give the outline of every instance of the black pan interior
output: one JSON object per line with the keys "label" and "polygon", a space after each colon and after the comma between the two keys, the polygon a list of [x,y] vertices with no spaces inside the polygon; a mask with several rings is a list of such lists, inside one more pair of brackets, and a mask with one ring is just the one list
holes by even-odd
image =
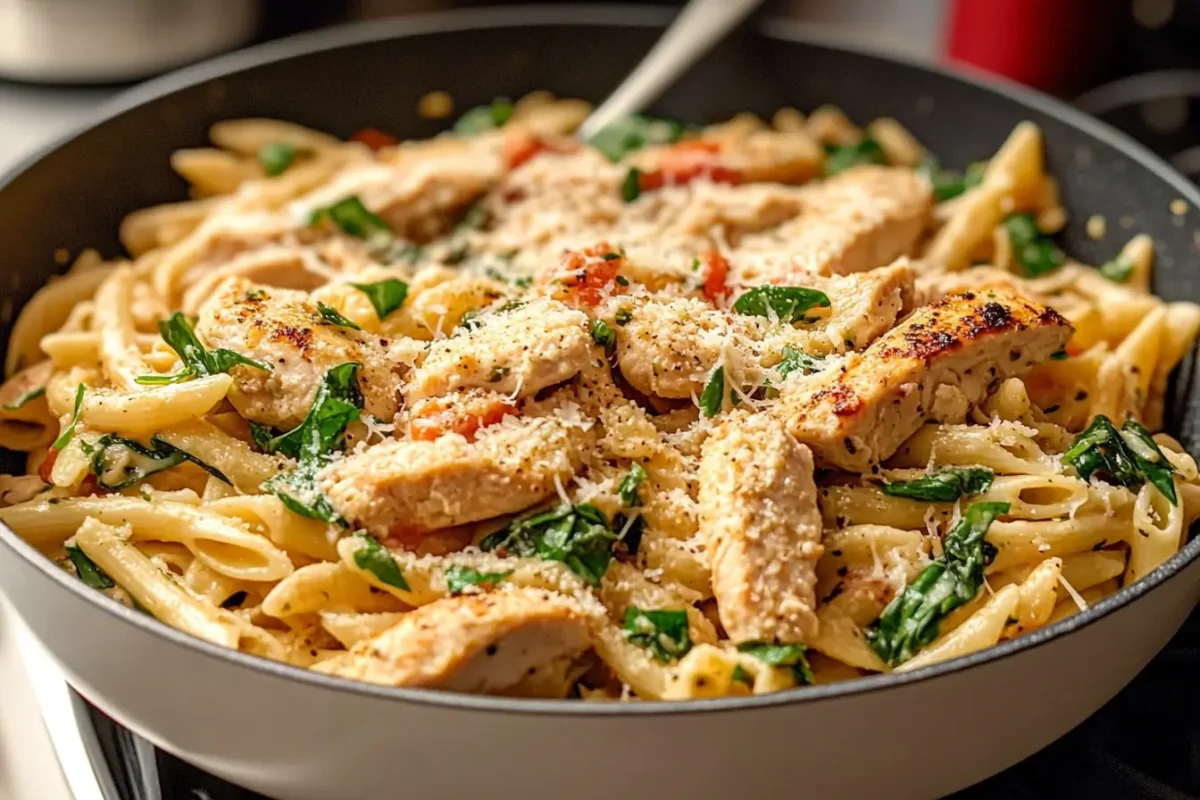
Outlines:
{"label": "black pan interior", "polygon": [[[0,314],[0,344],[7,341],[12,314],[58,268],[53,255],[61,247],[74,254],[91,245],[111,256],[121,252],[115,236],[122,215],[141,206],[185,198],[185,184],[169,170],[168,158],[176,148],[204,145],[209,124],[230,117],[265,116],[286,119],[345,136],[368,124],[407,138],[438,134],[446,122],[421,120],[414,109],[420,96],[431,89],[449,90],[461,110],[500,95],[518,96],[538,88],[599,101],[654,43],[667,16],[652,10],[609,7],[457,15],[456,25],[502,22],[502,26],[435,31],[412,37],[405,35],[426,26],[401,20],[286,41],[164,78],[136,93],[145,102],[118,112],[70,140],[0,186],[0,254],[7,314]],[[794,39],[785,25],[776,23],[735,36],[717,49],[661,99],[653,111],[695,122],[717,121],[743,109],[766,115],[784,104],[807,110],[826,102],[836,103],[859,122],[887,114],[900,120],[947,165],[960,166],[993,153],[1017,121],[1030,118],[1044,129],[1050,170],[1058,177],[1072,219],[1060,238],[1066,251],[1090,263],[1104,262],[1136,231],[1152,235],[1159,250],[1156,291],[1169,299],[1200,299],[1193,221],[1200,209],[1181,219],[1167,209],[1175,198],[1196,196],[1190,188],[1116,134],[1095,138],[1038,97],[1015,90],[1000,94],[950,74]],[[1200,400],[1184,401],[1191,380],[1181,380],[1169,425],[1195,451]],[[1110,234],[1098,243],[1085,234],[1085,222],[1092,213],[1105,216]]]}

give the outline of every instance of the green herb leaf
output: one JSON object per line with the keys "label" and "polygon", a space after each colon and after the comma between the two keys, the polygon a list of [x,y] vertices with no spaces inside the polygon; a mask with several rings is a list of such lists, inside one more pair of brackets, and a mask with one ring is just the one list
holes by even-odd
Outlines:
{"label": "green herb leaf", "polygon": [[746,315],[766,317],[774,317],[785,323],[794,323],[803,320],[807,311],[813,307],[826,308],[832,306],[829,297],[822,291],[802,287],[765,285],[752,288],[741,295],[734,303],[732,307],[735,312]]}
{"label": "green herb leaf", "polygon": [[363,531],[357,531],[354,535],[365,543],[356,550],[353,557],[356,566],[372,573],[377,579],[386,584],[406,591],[410,588],[394,558],[388,550],[374,538]]}
{"label": "green herb leaf", "polygon": [[1094,474],[1098,474],[1110,484],[1134,488],[1141,486],[1145,479],[1138,464],[1125,441],[1106,416],[1098,415],[1087,429],[1079,435],[1063,457],[1064,462],[1071,466],[1082,479],[1089,481]]}
{"label": "green herb leaf", "polygon": [[988,165],[986,161],[976,161],[968,165],[963,178],[964,188],[968,190],[977,187],[982,184],[985,176]]}
{"label": "green herb leaf", "polygon": [[626,609],[624,624],[625,635],[629,642],[649,650],[658,661],[666,663],[683,657],[692,648],[688,627],[688,616],[686,610],[645,610],[631,606]]}
{"label": "green herb leaf", "polygon": [[603,512],[590,503],[570,505],[563,504],[549,510],[537,512],[514,520],[507,526],[483,539],[478,546],[485,551],[501,551],[523,557],[534,557],[561,562],[591,585],[595,586],[599,584],[612,558],[612,545],[618,539]]}
{"label": "green herb leaf", "polygon": [[1131,419],[1126,421],[1122,428],[1121,435],[1134,461],[1145,478],[1163,494],[1173,506],[1178,504],[1174,478],[1175,469],[1166,458],[1148,430],[1139,423]]}
{"label": "green herb leaf", "polygon": [[358,324],[340,314],[336,309],[329,305],[318,301],[317,306],[318,312],[324,321],[328,322],[335,325],[361,331],[363,329]]}
{"label": "green herb leaf", "polygon": [[640,548],[646,525],[644,517],[637,513],[632,517],[627,517],[623,512],[619,512],[614,515],[612,528],[620,536],[619,540],[629,555],[636,556]]}
{"label": "green herb leaf", "polygon": [[636,167],[632,167],[627,172],[621,184],[621,197],[624,202],[630,203],[638,199],[641,193],[641,188],[640,184],[641,172]]}
{"label": "green herb leaf", "polygon": [[713,372],[706,383],[699,400],[699,406],[702,414],[706,417],[712,417],[719,413],[723,407],[725,391],[724,368],[719,366]]}
{"label": "green herb leaf", "polygon": [[623,308],[618,308],[614,315],[614,320],[618,326],[624,326],[633,319],[633,314],[629,309],[621,307]]}
{"label": "green herb leaf", "polygon": [[40,386],[29,390],[21,395],[13,404],[4,404],[3,409],[10,411],[14,411],[18,410],[30,402],[45,395],[45,386]]}
{"label": "green herb leaf", "polygon": [[347,523],[320,489],[316,481],[316,475],[322,464],[316,461],[304,462],[296,469],[291,472],[278,474],[264,482],[260,488],[265,492],[277,496],[285,507],[294,513],[306,517],[345,527]]}
{"label": "green herb leaf", "polygon": [[882,484],[882,492],[887,495],[931,502],[953,502],[964,496],[983,493],[991,487],[995,477],[992,470],[981,468],[947,468],[911,481],[888,483]]}
{"label": "green herb leaf", "polygon": [[78,577],[84,584],[93,589],[102,590],[113,588],[115,584],[109,576],[88,556],[79,548],[75,546],[66,546],[66,553],[73,565]]}
{"label": "green herb leaf", "polygon": [[1054,271],[1062,265],[1065,259],[1063,252],[1048,238],[1039,232],[1032,214],[1025,213],[1009,216],[1004,223],[1015,260],[1022,268],[1025,277],[1035,277]]}
{"label": "green herb leaf", "polygon": [[736,664],[732,673],[731,680],[735,682],[739,682],[752,687],[753,685],[753,678],[740,664]]}
{"label": "green herb leaf", "polygon": [[643,115],[633,115],[616,121],[597,132],[589,141],[592,146],[599,150],[613,162],[618,162],[630,153],[650,145],[667,144],[677,141],[687,129],[683,123],[674,120]]}
{"label": "green herb leaf", "polygon": [[1069,358],[1068,352],[1064,349],[1061,349],[1051,354],[1050,358],[1053,360],[1065,360]]}
{"label": "green herb leaf", "polygon": [[1009,510],[1010,504],[1001,502],[973,503],[958,524],[943,539],[943,555],[928,565],[906,589],[890,602],[874,625],[867,630],[868,642],[886,663],[893,666],[911,659],[919,650],[937,637],[941,620],[952,611],[973,599],[983,584],[984,567],[995,557],[996,548],[985,541],[987,531],[996,518]]}
{"label": "green herb leaf", "polygon": [[594,321],[591,327],[591,335],[594,342],[605,349],[609,349],[615,345],[616,337],[615,331],[603,320],[597,320]]}
{"label": "green herb leaf", "polygon": [[824,370],[824,358],[814,356],[789,346],[784,346],[782,353],[782,358],[775,368],[781,378],[785,378],[792,373],[798,371],[805,375]]}
{"label": "green herb leaf", "polygon": [[392,236],[391,230],[381,218],[368,210],[357,195],[351,195],[327,207],[314,210],[309,217],[308,225],[314,225],[327,218],[348,235],[365,240],[386,240],[390,243]]}
{"label": "green herb leaf", "polygon": [[194,456],[156,436],[152,438],[149,448],[140,442],[113,434],[106,434],[85,448],[90,457],[90,469],[97,479],[97,484],[100,488],[111,491],[118,491],[138,484],[153,474],[167,470],[185,462],[191,462],[225,483],[232,485],[230,480],[219,470]]}
{"label": "green herb leaf", "polygon": [[1132,260],[1125,254],[1121,253],[1111,260],[1103,264],[1099,268],[1100,274],[1113,282],[1122,283],[1128,282],[1132,276],[1134,267]]}
{"label": "green herb leaf", "polygon": [[746,642],[738,645],[737,649],[741,652],[748,654],[773,667],[790,667],[797,684],[814,684],[813,674],[805,656],[806,650],[805,646],[798,644],[777,645],[758,642]]}
{"label": "green herb leaf", "polygon": [[886,156],[881,146],[874,140],[865,136],[858,144],[841,146],[831,145],[826,146],[826,156],[823,166],[825,176],[832,176],[858,165],[867,164],[878,164],[883,165],[887,163]]}
{"label": "green herb leaf", "polygon": [[916,171],[924,176],[930,182],[936,202],[943,202],[963,194],[967,189],[962,175],[952,170],[941,169],[937,157],[930,155],[917,166]]}
{"label": "green herb leaf", "polygon": [[629,473],[624,477],[619,486],[618,493],[623,505],[628,508],[640,507],[642,503],[639,493],[640,486],[644,483],[648,476],[646,471],[642,465],[636,461],[631,464]]}
{"label": "green herb leaf", "polygon": [[382,320],[402,306],[407,296],[408,286],[404,281],[392,278],[372,283],[350,283],[354,288],[365,294],[375,310],[379,319]]}
{"label": "green herb leaf", "polygon": [[460,595],[467,586],[476,586],[491,587],[506,579],[513,574],[512,571],[500,572],[482,572],[469,568],[458,566],[452,566],[445,571],[445,579],[451,595]]}
{"label": "green herb leaf", "polygon": [[160,334],[165,342],[176,352],[184,366],[184,371],[172,376],[153,375],[138,376],[135,380],[138,384],[153,385],[175,383],[193,378],[225,373],[236,366],[245,366],[264,371],[270,372],[272,368],[268,364],[252,360],[234,351],[222,348],[208,350],[199,340],[185,315],[178,311],[158,323]]}
{"label": "green herb leaf", "polygon": [[69,443],[75,432],[79,417],[86,389],[85,384],[79,384],[76,391],[72,415],[69,423],[52,445],[53,449],[60,451]]}
{"label": "green herb leaf", "polygon": [[277,176],[285,172],[292,163],[296,154],[295,148],[289,143],[281,141],[265,145],[258,151],[258,159],[268,176]]}
{"label": "green herb leaf", "polygon": [[496,98],[491,104],[474,107],[463,114],[455,123],[453,127],[454,132],[464,135],[475,134],[503,127],[510,119],[514,110],[513,104],[507,98]]}

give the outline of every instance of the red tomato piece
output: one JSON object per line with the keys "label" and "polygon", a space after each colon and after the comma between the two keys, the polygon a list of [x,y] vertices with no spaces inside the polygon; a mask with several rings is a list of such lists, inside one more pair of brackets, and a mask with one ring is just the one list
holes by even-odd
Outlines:
{"label": "red tomato piece", "polygon": [[418,416],[414,417],[410,422],[410,435],[414,440],[425,441],[433,441],[448,433],[457,433],[472,442],[480,429],[500,422],[507,416],[517,414],[519,409],[509,403],[498,401],[489,404],[475,413],[462,413],[449,406],[449,401],[438,400],[425,405]]}
{"label": "red tomato piece", "polygon": [[727,259],[720,253],[714,250],[709,252],[703,257],[702,262],[706,268],[705,278],[702,290],[704,295],[709,302],[717,306],[733,292],[727,284],[729,265]]}
{"label": "red tomato piece", "polygon": [[577,307],[593,307],[600,303],[606,295],[620,293],[624,288],[617,279],[625,259],[606,242],[580,251],[571,251],[566,254],[562,263],[552,274],[551,278],[565,287],[565,291],[554,296]]}
{"label": "red tomato piece", "polygon": [[396,146],[400,142],[396,137],[376,127],[367,127],[358,131],[351,137],[351,141],[363,143],[371,149],[376,151],[386,147]]}

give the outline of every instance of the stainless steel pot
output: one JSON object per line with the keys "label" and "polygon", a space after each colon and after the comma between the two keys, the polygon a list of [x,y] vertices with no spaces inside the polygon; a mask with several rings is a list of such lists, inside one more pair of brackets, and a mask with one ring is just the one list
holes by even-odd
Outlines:
{"label": "stainless steel pot", "polygon": [[[555,798],[773,797],[777,796],[918,798],[945,794],[997,772],[1049,743],[1100,707],[1141,669],[1176,631],[1200,597],[1200,538],[1137,584],[1067,620],[972,656],[917,671],[764,696],[668,704],[609,704],[501,699],[356,684],[226,651],[159,624],[94,592],[47,561],[7,529],[0,529],[0,587],[88,700],[156,744],[223,778],[283,800],[494,797]],[[183,194],[168,166],[170,151],[202,142],[208,126],[218,119],[254,115],[290,119],[343,135],[372,124],[406,136],[431,136],[441,124],[416,115],[417,98],[432,88],[450,90],[462,107],[542,87],[566,96],[603,97],[649,47],[667,19],[657,11],[621,6],[457,13],[349,27],[264,46],[168,76],[129,94],[88,127],[0,181],[0,224],[10,297],[19,306],[54,270],[54,248],[116,247],[115,231],[124,212]],[[1090,240],[1084,226],[1089,214],[1130,219],[1157,242],[1156,290],[1169,299],[1195,299],[1200,293],[1190,228],[1176,224],[1167,206],[1178,197],[1200,208],[1200,192],[1137,143],[1069,108],[1025,90],[807,42],[785,23],[773,23],[718,50],[675,88],[654,111],[699,122],[747,109],[763,113],[785,104],[807,109],[832,100],[854,117],[896,116],[948,164],[961,165],[993,152],[1016,122],[1031,118],[1044,129],[1049,162],[1073,216],[1062,236],[1067,251],[1095,264],[1112,246]],[[1200,449],[1200,395],[1190,383],[1190,360],[1170,402],[1168,426],[1192,452]]]}

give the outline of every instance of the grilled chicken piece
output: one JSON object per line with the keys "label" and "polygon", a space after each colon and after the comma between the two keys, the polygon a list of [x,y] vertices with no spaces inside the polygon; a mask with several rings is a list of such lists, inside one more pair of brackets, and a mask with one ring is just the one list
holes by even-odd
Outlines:
{"label": "grilled chicken piece", "polygon": [[1073,332],[1070,323],[1053,310],[1010,295],[990,293],[956,295],[920,309],[861,353],[848,356],[838,367],[787,386],[774,412],[781,415],[791,433],[813,450],[820,464],[860,473],[888,457],[930,417],[940,386],[954,385],[971,404],[981,402],[992,385],[1022,373],[1062,348]]}
{"label": "grilled chicken piece", "polygon": [[700,532],[706,542],[721,622],[733,642],[755,641],[789,643],[809,643],[817,636],[818,626],[815,610],[816,565],[822,553],[822,523],[813,476],[813,460],[809,449],[798,443],[778,421],[762,415],[753,416],[737,414],[718,427],[704,444],[699,472]]}
{"label": "grilled chicken piece", "polygon": [[823,291],[830,297],[832,312],[828,319],[814,327],[830,342],[835,351],[864,348],[895,325],[897,320],[913,308],[914,271],[905,258],[895,264],[851,275],[838,276],[806,284]]}
{"label": "grilled chicken piece", "polygon": [[196,333],[210,348],[226,348],[273,367],[271,373],[240,365],[230,372],[236,380],[229,399],[241,414],[252,421],[286,430],[303,422],[317,389],[330,369],[350,361],[362,364],[357,377],[365,402],[365,413],[390,421],[398,407],[399,368],[392,348],[377,336],[325,321],[305,293],[255,284],[243,278],[231,278],[218,287],[211,299],[200,307]]}
{"label": "grilled chicken piece", "polygon": [[404,537],[520,511],[554,494],[556,480],[565,484],[577,469],[590,436],[577,405],[554,396],[542,404],[528,404],[523,416],[503,415],[498,423],[482,425],[468,436],[447,425],[447,433],[435,439],[388,441],[330,464],[318,476],[319,485],[337,511],[356,526],[383,537]]}
{"label": "grilled chicken piece", "polygon": [[409,403],[418,399],[473,388],[487,389],[518,397],[530,397],[545,388],[564,382],[578,373],[592,358],[592,343],[585,314],[553,300],[534,299],[510,310],[482,314],[471,328],[460,329],[454,336],[433,342],[423,362],[410,376],[404,391]]}
{"label": "grilled chicken piece", "polygon": [[403,615],[398,624],[371,638],[357,643],[345,654],[315,667],[319,671],[342,677],[391,686],[419,687],[495,695],[518,685],[529,686],[529,678],[541,670],[556,670],[563,660],[575,660],[590,647],[588,617],[574,600],[555,593],[534,589],[517,588],[481,594],[442,599]]}
{"label": "grilled chicken piece", "polygon": [[744,238],[742,245],[745,250],[785,251],[791,256],[790,264],[778,264],[746,262],[737,277],[746,284],[770,282],[781,269],[789,271],[797,267],[808,272],[827,275],[856,273],[884,265],[910,253],[927,226],[933,208],[930,185],[909,169],[872,166],[862,166],[850,169],[806,191],[803,209],[798,216],[768,233]]}

